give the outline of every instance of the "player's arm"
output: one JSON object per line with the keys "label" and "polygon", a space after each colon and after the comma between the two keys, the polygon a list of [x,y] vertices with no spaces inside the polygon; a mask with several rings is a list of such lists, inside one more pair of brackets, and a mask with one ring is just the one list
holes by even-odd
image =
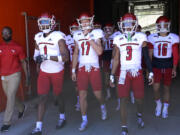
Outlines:
{"label": "player's arm", "polygon": [[152,62],[153,53],[154,49],[152,43],[148,42],[147,41],[147,45],[149,50],[149,56]]}
{"label": "player's arm", "polygon": [[116,53],[115,45],[113,44],[112,56],[112,60],[113,59]]}
{"label": "player's arm", "polygon": [[40,65],[42,61],[40,54],[39,47],[35,42],[35,47],[34,54],[33,58],[36,63],[36,70],[38,74],[40,70]]}
{"label": "player's arm", "polygon": [[34,62],[35,60],[37,63],[37,59],[40,54],[39,48],[37,44],[35,43],[34,57],[33,55]]}
{"label": "player's arm", "polygon": [[176,77],[176,73],[177,75],[176,71],[178,63],[179,57],[179,52],[178,51],[179,47],[178,49],[179,43],[175,43],[175,45],[174,43],[172,47],[173,61],[173,67],[172,76],[173,78]]}
{"label": "player's arm", "polygon": [[59,56],[47,56],[47,59],[54,60],[52,61],[56,61],[59,62],[57,61],[67,62],[69,59],[69,54],[66,46],[65,41],[64,39],[60,39],[58,42],[58,44],[60,52],[61,55]]}
{"label": "player's arm", "polygon": [[112,57],[113,59],[112,66],[111,75],[114,75],[119,64],[120,53],[119,48],[115,45],[113,49]]}
{"label": "player's arm", "polygon": [[79,51],[78,45],[75,40],[75,46],[73,55],[72,60],[72,80],[75,81],[76,81],[76,73],[75,73],[78,61]]}
{"label": "player's arm", "polygon": [[149,81],[149,85],[151,85],[153,82],[153,74],[151,61],[149,56],[149,52],[148,48],[147,43],[145,40],[142,45],[142,51],[146,65],[149,72],[149,79],[148,77]]}
{"label": "player's arm", "polygon": [[120,53],[119,49],[115,44],[114,46],[112,56],[113,59],[112,64],[112,68],[110,76],[110,86],[113,87],[114,87],[114,80],[115,82],[114,77],[115,73],[119,64]]}
{"label": "player's arm", "polygon": [[96,52],[99,56],[100,55],[103,53],[103,48],[102,43],[103,45],[102,40],[100,37],[99,40],[98,38],[95,42],[94,40],[89,40],[89,42],[92,47]]}

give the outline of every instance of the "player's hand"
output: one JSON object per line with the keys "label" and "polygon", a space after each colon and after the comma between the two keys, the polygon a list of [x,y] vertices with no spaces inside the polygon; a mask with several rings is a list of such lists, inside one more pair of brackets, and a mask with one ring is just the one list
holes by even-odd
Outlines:
{"label": "player's hand", "polygon": [[77,80],[76,76],[76,73],[72,73],[72,81],[76,82],[75,81]]}
{"label": "player's hand", "polygon": [[36,63],[40,64],[44,61],[47,60],[47,56],[43,55],[40,55],[36,57]]}
{"label": "player's hand", "polygon": [[176,69],[173,68],[172,73],[172,78],[175,78],[177,74]]}
{"label": "player's hand", "polygon": [[110,87],[113,87],[111,88],[115,87],[114,81],[115,83],[114,76],[115,75],[110,75]]}
{"label": "player's hand", "polygon": [[149,73],[148,81],[148,85],[152,85],[154,83],[154,79],[153,76],[154,76],[152,72]]}

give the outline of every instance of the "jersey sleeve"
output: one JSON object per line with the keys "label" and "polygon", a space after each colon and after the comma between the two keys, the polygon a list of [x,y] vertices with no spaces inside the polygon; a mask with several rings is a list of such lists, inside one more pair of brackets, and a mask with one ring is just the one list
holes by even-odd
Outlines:
{"label": "jersey sleeve", "polygon": [[149,49],[153,49],[154,48],[153,43],[153,35],[152,34],[147,37],[148,43],[148,47]]}
{"label": "jersey sleeve", "polygon": [[76,41],[77,43],[78,39],[78,35],[82,33],[78,32],[80,31],[76,32],[73,34],[73,38],[75,42]]}
{"label": "jersey sleeve", "polygon": [[173,39],[173,43],[171,44],[179,44],[180,40],[179,42],[179,36],[175,34],[172,34]]}
{"label": "jersey sleeve", "polygon": [[54,32],[54,33],[57,41],[62,40],[60,39],[66,40],[66,35],[64,33],[58,31]]}
{"label": "jersey sleeve", "polygon": [[139,33],[140,39],[140,44],[142,45],[145,40],[147,43],[148,39],[147,41],[147,36],[143,33]]}
{"label": "jersey sleeve", "polygon": [[95,29],[97,30],[93,30],[92,34],[94,35],[94,39],[97,39],[105,37],[104,36],[103,31],[100,29]]}
{"label": "jersey sleeve", "polygon": [[40,33],[35,34],[34,41],[35,39],[36,44],[37,44],[39,39],[42,35],[42,32],[38,32]]}
{"label": "jersey sleeve", "polygon": [[113,43],[114,45],[118,45],[119,44],[119,40],[117,39],[119,39],[117,35],[115,38],[114,36]]}

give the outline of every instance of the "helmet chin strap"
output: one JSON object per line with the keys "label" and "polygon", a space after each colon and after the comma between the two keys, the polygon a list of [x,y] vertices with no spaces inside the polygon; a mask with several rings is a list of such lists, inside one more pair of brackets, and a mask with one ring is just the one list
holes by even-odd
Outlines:
{"label": "helmet chin strap", "polygon": [[82,30],[88,30],[93,28],[90,26],[85,26],[87,27],[82,27]]}
{"label": "helmet chin strap", "polygon": [[48,29],[43,30],[43,33],[47,33],[46,34],[50,32],[52,30]]}

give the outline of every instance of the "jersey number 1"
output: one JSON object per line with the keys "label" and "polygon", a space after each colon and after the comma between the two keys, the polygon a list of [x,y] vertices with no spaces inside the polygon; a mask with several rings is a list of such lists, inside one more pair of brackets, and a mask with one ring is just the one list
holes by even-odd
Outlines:
{"label": "jersey number 1", "polygon": [[90,44],[87,40],[87,42],[82,42],[81,46],[82,50],[82,55],[88,55],[90,50]]}

